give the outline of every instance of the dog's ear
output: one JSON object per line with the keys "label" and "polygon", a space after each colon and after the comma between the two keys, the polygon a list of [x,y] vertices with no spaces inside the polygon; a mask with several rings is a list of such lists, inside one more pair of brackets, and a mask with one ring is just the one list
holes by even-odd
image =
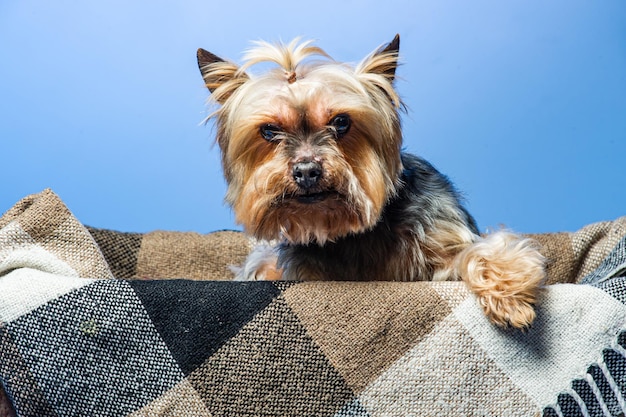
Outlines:
{"label": "dog's ear", "polygon": [[388,44],[382,46],[372,53],[361,65],[361,71],[383,75],[391,82],[395,79],[395,72],[398,65],[398,60],[400,41],[399,34],[396,34],[393,40]]}
{"label": "dog's ear", "polygon": [[198,65],[206,86],[212,94],[220,87],[229,84],[228,88],[221,91],[213,98],[222,104],[230,96],[235,89],[248,80],[247,74],[239,70],[239,68],[236,64],[226,61],[212,53],[200,48],[197,52],[197,57]]}

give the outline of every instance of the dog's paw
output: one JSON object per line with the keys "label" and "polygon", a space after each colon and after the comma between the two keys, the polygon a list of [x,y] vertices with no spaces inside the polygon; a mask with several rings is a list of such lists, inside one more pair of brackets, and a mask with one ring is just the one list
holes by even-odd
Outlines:
{"label": "dog's paw", "polygon": [[533,240],[520,237],[509,232],[499,231],[487,236],[468,247],[458,256],[457,267],[459,275],[476,295],[489,320],[498,326],[526,329],[531,325],[535,318],[534,306],[542,284],[545,278],[545,259],[540,253]]}
{"label": "dog's paw", "polygon": [[242,267],[231,267],[231,270],[235,273],[235,281],[275,280],[282,280],[282,270],[277,267],[277,255],[274,246],[269,243],[263,242],[255,246],[248,256]]}
{"label": "dog's paw", "polygon": [[510,327],[525,330],[530,328],[536,316],[534,304],[530,303],[525,299],[519,299],[515,297],[503,297],[499,294],[485,294],[478,297],[478,300],[487,317],[491,322],[500,327],[506,328]]}

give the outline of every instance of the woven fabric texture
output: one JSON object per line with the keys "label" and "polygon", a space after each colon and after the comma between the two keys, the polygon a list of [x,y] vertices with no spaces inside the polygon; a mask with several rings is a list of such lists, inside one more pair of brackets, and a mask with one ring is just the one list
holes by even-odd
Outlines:
{"label": "woven fabric texture", "polygon": [[[0,396],[0,416],[453,416],[619,415],[625,408],[622,392],[626,392],[626,307],[620,294],[626,293],[618,265],[626,264],[624,245],[626,219],[592,225],[574,233],[536,235],[550,260],[549,285],[539,297],[537,322],[527,333],[496,328],[487,321],[473,296],[460,282],[312,282],[308,283],[230,282],[229,265],[242,261],[252,242],[238,232],[218,232],[207,235],[167,232],[132,234],[83,227],[56,195],[49,190],[22,200],[0,218],[0,380],[5,391]],[[574,285],[585,277],[586,285]]]}

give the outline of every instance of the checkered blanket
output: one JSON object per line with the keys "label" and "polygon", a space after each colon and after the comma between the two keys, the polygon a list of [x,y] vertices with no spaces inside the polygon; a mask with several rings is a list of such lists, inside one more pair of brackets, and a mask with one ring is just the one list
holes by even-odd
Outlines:
{"label": "checkered blanket", "polygon": [[248,239],[234,231],[205,235],[165,232],[133,234],[86,228],[77,221],[54,193],[46,191],[20,201],[0,219],[0,381],[5,392],[0,397],[0,416],[354,416],[615,416],[626,411],[626,277],[626,218],[592,225],[574,233],[536,235],[550,260],[549,285],[539,298],[537,321],[528,333],[495,328],[485,318],[475,300],[462,283],[327,282],[287,283],[226,281],[228,263],[238,263],[249,249]]}

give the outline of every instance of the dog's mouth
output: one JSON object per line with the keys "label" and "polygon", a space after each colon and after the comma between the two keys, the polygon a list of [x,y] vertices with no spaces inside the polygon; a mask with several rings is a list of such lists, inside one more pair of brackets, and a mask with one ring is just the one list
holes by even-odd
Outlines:
{"label": "dog's mouth", "polygon": [[310,193],[293,196],[298,203],[306,204],[311,204],[323,201],[332,196],[337,194],[336,192],[326,191]]}
{"label": "dog's mouth", "polygon": [[283,197],[283,201],[290,201],[306,205],[314,204],[333,199],[337,200],[340,198],[340,194],[334,190],[324,190],[322,191],[311,191],[304,193],[296,193],[289,195]]}

